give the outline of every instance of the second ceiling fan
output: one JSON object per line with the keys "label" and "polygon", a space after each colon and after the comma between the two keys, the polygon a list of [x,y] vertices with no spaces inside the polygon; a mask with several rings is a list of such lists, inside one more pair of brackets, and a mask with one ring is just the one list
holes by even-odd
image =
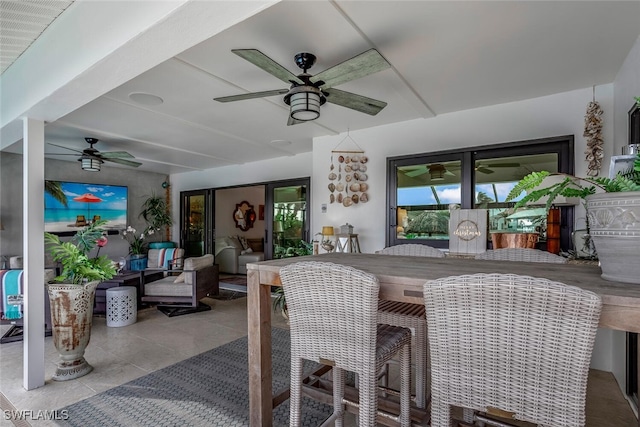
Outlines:
{"label": "second ceiling fan", "polygon": [[292,86],[286,88],[214,98],[218,102],[227,102],[280,95],[284,95],[284,102],[290,106],[290,116],[287,124],[292,125],[316,119],[320,116],[320,106],[328,102],[371,115],[376,115],[388,104],[385,102],[334,88],[335,86],[390,68],[390,65],[376,49],[370,49],[352,58],[325,70],[315,75],[308,74],[307,70],[314,65],[316,58],[312,53],[300,53],[295,56],[295,63],[304,71],[297,76],[256,49],[234,49],[232,52]]}

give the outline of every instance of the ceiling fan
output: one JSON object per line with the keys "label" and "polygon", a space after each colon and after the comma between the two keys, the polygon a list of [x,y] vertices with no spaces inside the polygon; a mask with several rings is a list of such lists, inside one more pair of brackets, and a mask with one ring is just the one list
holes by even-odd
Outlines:
{"label": "ceiling fan", "polygon": [[409,177],[416,177],[426,173],[429,173],[431,177],[431,180],[440,180],[444,179],[444,175],[456,176],[455,174],[449,170],[442,164],[434,163],[436,164],[425,165],[421,165],[411,170],[405,172],[405,175]]}
{"label": "ceiling fan", "polygon": [[47,144],[54,146],[79,153],[80,154],[53,154],[56,155],[71,155],[81,157],[77,160],[80,161],[82,169],[86,171],[100,171],[102,163],[106,161],[133,167],[139,167],[142,163],[137,162],[125,159],[131,159],[135,157],[129,153],[124,151],[110,152],[100,152],[92,146],[100,140],[93,138],[85,138],[85,140],[91,147],[81,151],[51,143]]}
{"label": "ceiling fan", "polygon": [[512,168],[519,167],[521,163],[517,163],[513,162],[515,163],[502,163],[484,164],[478,163],[475,168],[475,171],[482,172],[480,173],[490,174],[496,172],[491,168],[502,168],[500,167]]}
{"label": "ceiling fan", "polygon": [[256,49],[232,49],[233,53],[250,62],[286,83],[290,84],[289,88],[279,89],[213,98],[219,102],[227,102],[280,95],[285,95],[283,99],[286,104],[290,106],[290,115],[287,125],[292,125],[316,119],[320,116],[320,106],[328,102],[371,115],[377,115],[388,103],[360,95],[336,89],[335,86],[387,69],[391,66],[376,49],[370,49],[352,58],[325,70],[315,75],[308,74],[307,70],[314,65],[316,58],[312,53],[299,53],[294,57],[295,63],[304,71],[297,76]]}

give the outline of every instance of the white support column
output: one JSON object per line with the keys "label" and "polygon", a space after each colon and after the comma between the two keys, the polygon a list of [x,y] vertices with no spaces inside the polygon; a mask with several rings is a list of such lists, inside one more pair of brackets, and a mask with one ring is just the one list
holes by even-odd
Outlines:
{"label": "white support column", "polygon": [[44,364],[44,335],[45,331],[44,306],[45,293],[44,288],[44,139],[44,121],[27,118],[23,118],[23,221],[24,285],[23,372],[23,386],[27,391],[43,386],[45,382]]}

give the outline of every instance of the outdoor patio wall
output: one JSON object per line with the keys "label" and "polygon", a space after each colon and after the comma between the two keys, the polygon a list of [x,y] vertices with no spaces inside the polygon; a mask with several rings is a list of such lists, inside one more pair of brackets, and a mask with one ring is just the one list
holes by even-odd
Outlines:
{"label": "outdoor patio wall", "polygon": [[[164,195],[165,191],[162,187],[162,182],[168,180],[168,175],[138,171],[128,168],[105,167],[98,173],[82,171],[78,162],[69,162],[45,159],[45,179],[52,180],[128,186],[128,224],[133,225],[139,232],[145,228],[145,223],[138,216],[145,198],[153,193]],[[23,217],[22,212],[23,200],[22,173],[23,169],[22,160],[22,155],[4,152],[0,152],[0,180],[2,184],[0,188],[0,215],[4,228],[0,233],[0,255],[23,255]],[[108,235],[109,243],[99,252],[115,259],[128,254],[128,243],[118,235]],[[66,236],[61,240],[68,240]]]}

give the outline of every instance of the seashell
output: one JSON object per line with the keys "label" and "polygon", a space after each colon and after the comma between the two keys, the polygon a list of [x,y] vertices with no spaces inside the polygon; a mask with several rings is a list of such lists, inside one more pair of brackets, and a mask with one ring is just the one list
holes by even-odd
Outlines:
{"label": "seashell", "polygon": [[360,164],[359,169],[362,172],[366,172],[367,168],[367,166],[363,164]]}
{"label": "seashell", "polygon": [[366,181],[368,178],[367,174],[363,173],[360,173],[358,179],[358,180],[362,181]]}
{"label": "seashell", "polygon": [[356,172],[353,174],[355,179],[358,180],[360,179],[360,175],[362,175],[358,172]]}
{"label": "seashell", "polygon": [[330,170],[333,171],[334,169],[334,167],[333,162],[330,166]]}
{"label": "seashell", "polygon": [[353,194],[355,195],[352,195],[351,200],[352,198],[353,203],[357,204],[359,201],[359,196],[357,194]]}
{"label": "seashell", "polygon": [[343,191],[345,187],[343,183],[339,182],[336,186],[336,190],[339,192]]}
{"label": "seashell", "polygon": [[352,167],[350,165],[346,165],[345,168],[345,172],[350,172],[352,171]]}
{"label": "seashell", "polygon": [[350,156],[346,156],[345,159],[345,163],[351,163],[351,158]]}
{"label": "seashell", "polygon": [[352,175],[348,174],[345,177],[345,181],[347,182],[351,182],[353,178]]}
{"label": "seashell", "polygon": [[362,193],[360,196],[360,202],[364,203],[368,202],[368,194],[366,193]]}
{"label": "seashell", "polygon": [[333,194],[334,193],[330,194],[329,201],[330,199],[330,203],[334,203],[335,199],[335,195]]}
{"label": "seashell", "polygon": [[354,171],[358,171],[360,168],[360,164],[358,163],[352,163],[351,168]]}
{"label": "seashell", "polygon": [[347,197],[343,199],[343,206],[347,207],[351,206],[353,202],[351,198]]}
{"label": "seashell", "polygon": [[356,183],[354,183],[350,185],[349,188],[352,192],[359,192],[360,190],[360,184]]}
{"label": "seashell", "polygon": [[342,178],[342,176],[340,172],[338,175],[338,180],[340,181]]}
{"label": "seashell", "polygon": [[344,158],[341,154],[338,158],[339,163],[343,163],[345,159]]}
{"label": "seashell", "polygon": [[337,176],[335,173],[331,172],[328,177],[329,180],[334,180],[338,177]]}
{"label": "seashell", "polygon": [[334,183],[330,183],[328,186],[328,188],[330,192],[334,192],[335,188],[335,184]]}
{"label": "seashell", "polygon": [[359,186],[359,191],[363,192],[367,191],[369,187],[367,183],[360,183]]}
{"label": "seashell", "polygon": [[363,156],[360,157],[360,162],[363,164],[368,162],[368,157],[363,155]]}
{"label": "seashell", "polygon": [[356,162],[356,163],[360,161],[360,160],[359,156],[355,155],[357,156],[354,156],[351,158],[352,162]]}
{"label": "seashell", "polygon": [[337,196],[337,201],[338,203],[342,203],[343,201],[343,196],[340,192]]}

